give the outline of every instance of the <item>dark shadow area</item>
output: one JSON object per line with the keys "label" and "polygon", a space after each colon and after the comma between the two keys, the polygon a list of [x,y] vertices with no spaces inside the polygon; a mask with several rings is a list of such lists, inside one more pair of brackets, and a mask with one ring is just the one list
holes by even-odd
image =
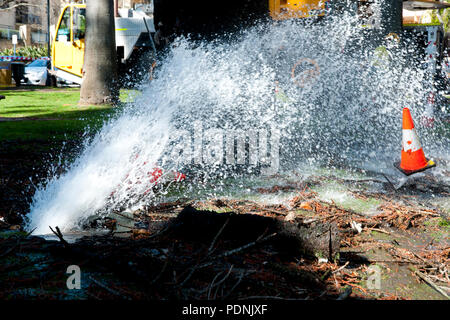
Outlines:
{"label": "dark shadow area", "polygon": [[[135,236],[126,238],[109,235],[84,237],[73,243],[67,243],[63,235],[56,230],[61,241],[46,241],[39,237],[31,237],[0,240],[0,253],[12,247],[2,258],[7,256],[17,262],[4,264],[0,267],[4,274],[9,276],[8,282],[2,281],[0,287],[0,297],[14,299],[26,297],[32,299],[68,299],[149,300],[227,300],[256,299],[303,300],[368,299],[358,295],[350,296],[351,290],[347,288],[340,292],[326,282],[331,275],[329,270],[318,268],[316,259],[287,251],[276,244],[276,238],[264,233],[255,238],[251,235],[245,236],[231,229],[223,233],[227,226],[206,230],[203,237],[193,238],[181,230],[190,227],[177,218],[171,219],[150,237]],[[69,292],[65,286],[67,277],[64,266],[77,265],[83,270],[85,284],[82,289],[68,297]],[[22,253],[38,255],[42,258],[31,266],[18,254],[17,247],[23,248]],[[17,293],[23,287],[34,288],[23,296]],[[109,225],[114,224],[114,220],[109,220]]]}

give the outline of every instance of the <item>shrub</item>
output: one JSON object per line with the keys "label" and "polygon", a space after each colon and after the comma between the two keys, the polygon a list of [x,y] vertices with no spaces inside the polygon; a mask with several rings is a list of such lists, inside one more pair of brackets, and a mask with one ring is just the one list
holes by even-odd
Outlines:
{"label": "shrub", "polygon": [[[16,56],[21,56],[34,58],[47,57],[48,55],[47,47],[41,46],[28,46],[26,47],[16,48]],[[2,49],[4,50],[0,50],[0,56],[12,56],[15,54],[14,53],[13,49]]]}

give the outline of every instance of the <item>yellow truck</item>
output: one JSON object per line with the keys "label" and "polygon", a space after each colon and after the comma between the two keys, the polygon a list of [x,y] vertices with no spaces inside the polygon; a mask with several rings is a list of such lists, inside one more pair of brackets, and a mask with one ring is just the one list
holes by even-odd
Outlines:
{"label": "yellow truck", "polygon": [[324,0],[269,0],[269,7],[270,15],[273,19],[278,20],[296,18],[307,18],[320,16],[324,16],[326,12],[328,1]]}
{"label": "yellow truck", "polygon": [[[51,53],[52,68],[51,72],[53,84],[57,78],[67,81],[81,84],[82,80],[82,73],[84,61],[86,22],[86,4],[69,4],[64,7],[57,22],[55,36],[52,44]],[[132,60],[134,55],[141,49],[150,50],[154,50],[153,37],[155,30],[152,16],[149,16],[146,11],[141,10],[119,9],[119,16],[115,18],[115,34],[116,46],[118,57],[118,63],[125,65]],[[99,33],[98,37],[103,36]]]}

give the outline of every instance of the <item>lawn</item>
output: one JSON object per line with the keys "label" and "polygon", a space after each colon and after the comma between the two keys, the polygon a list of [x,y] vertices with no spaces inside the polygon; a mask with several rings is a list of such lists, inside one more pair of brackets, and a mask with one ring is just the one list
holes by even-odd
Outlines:
{"label": "lawn", "polygon": [[[0,90],[0,94],[6,96],[6,99],[0,101],[0,141],[11,140],[27,141],[32,140],[63,140],[80,137],[85,131],[94,132],[101,127],[104,121],[121,110],[121,105],[113,107],[108,105],[92,106],[78,106],[79,94],[80,88],[32,88],[30,89],[14,89]],[[121,90],[121,100],[126,102],[129,97],[128,91]]]}
{"label": "lawn", "polygon": [[[91,136],[101,128],[105,120],[115,116],[122,110],[124,104],[120,103],[116,106],[103,105],[99,106],[78,106],[79,94],[79,88],[35,88],[20,88],[0,89],[0,94],[5,95],[6,99],[0,101],[0,216],[5,216],[16,224],[21,223],[21,213],[27,212],[34,190],[31,186],[46,182],[46,177],[53,176],[51,168],[57,168],[64,171],[65,165],[73,161],[82,150],[86,136]],[[121,94],[121,101],[125,102],[133,99],[133,93],[123,90]]]}
{"label": "lawn", "polygon": [[59,88],[57,89],[5,90],[1,91],[7,98],[0,103],[0,117],[34,117],[57,118],[77,118],[86,111],[108,109],[108,106],[92,107],[78,107],[77,103],[79,99],[79,88]]}

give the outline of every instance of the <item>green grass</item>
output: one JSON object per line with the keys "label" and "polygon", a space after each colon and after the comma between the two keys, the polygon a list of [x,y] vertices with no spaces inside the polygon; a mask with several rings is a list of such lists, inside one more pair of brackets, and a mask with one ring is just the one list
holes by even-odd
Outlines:
{"label": "green grass", "polygon": [[87,114],[91,111],[110,109],[110,106],[95,106],[81,107],[77,105],[79,98],[79,88],[60,88],[56,89],[47,89],[15,90],[2,90],[1,94],[7,97],[0,102],[0,117],[29,117],[62,118],[78,118]]}
{"label": "green grass", "polygon": [[450,221],[448,220],[446,220],[442,218],[441,217],[438,223],[438,226],[442,227],[450,231]]}
{"label": "green grass", "polygon": [[433,218],[423,223],[427,226],[435,227],[439,227],[445,231],[450,231],[450,221],[441,217],[437,218]]}
{"label": "green grass", "polygon": [[[108,105],[92,106],[77,106],[80,92],[80,88],[57,88],[53,89],[31,88],[32,89],[8,90],[0,90],[0,94],[6,96],[6,99],[0,101],[0,141],[11,140],[27,141],[32,140],[63,140],[79,138],[85,131],[94,132],[99,129],[106,120],[121,110],[120,106],[113,107]],[[129,101],[132,95],[129,91],[121,90],[121,97],[122,101]],[[24,118],[19,121],[1,121],[1,118]]]}

